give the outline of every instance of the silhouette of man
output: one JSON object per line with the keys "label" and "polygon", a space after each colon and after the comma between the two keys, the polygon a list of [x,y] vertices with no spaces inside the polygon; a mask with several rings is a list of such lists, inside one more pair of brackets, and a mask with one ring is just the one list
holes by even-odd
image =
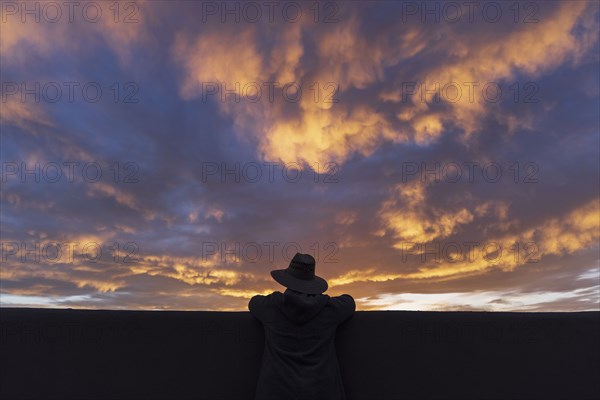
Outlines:
{"label": "silhouette of man", "polygon": [[297,253],[290,262],[288,268],[271,271],[272,278],[287,288],[284,293],[276,291],[266,296],[258,295],[251,298],[248,305],[251,314],[261,322],[265,331],[265,345],[260,373],[254,400],[346,400],[335,348],[334,340],[337,326],[352,316],[356,307],[352,296],[345,294],[335,297],[323,294],[329,286],[323,278],[315,275],[315,260],[311,255]]}

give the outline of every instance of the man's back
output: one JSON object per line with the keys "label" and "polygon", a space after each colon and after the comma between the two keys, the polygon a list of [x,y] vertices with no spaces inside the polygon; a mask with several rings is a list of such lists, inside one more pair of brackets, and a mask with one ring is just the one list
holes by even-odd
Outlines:
{"label": "man's back", "polygon": [[355,312],[355,303],[353,298],[346,294],[334,298],[324,294],[314,295],[307,295],[288,289],[283,293],[277,291],[265,296],[257,295],[251,299],[248,306],[251,313],[262,322],[265,332],[265,347],[259,379],[256,391],[256,399],[265,400],[301,399],[306,400],[316,399],[337,400],[345,399],[345,395],[335,351],[335,329]]}

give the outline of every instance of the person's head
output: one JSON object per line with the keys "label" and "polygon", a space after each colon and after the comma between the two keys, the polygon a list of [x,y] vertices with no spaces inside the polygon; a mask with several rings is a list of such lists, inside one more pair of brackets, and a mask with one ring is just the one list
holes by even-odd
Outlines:
{"label": "person's head", "polygon": [[320,294],[326,291],[328,287],[326,280],[320,277],[315,274],[316,263],[314,258],[308,254],[296,253],[289,265],[286,269],[281,269],[270,271],[274,280],[286,287],[297,292],[308,294]]}

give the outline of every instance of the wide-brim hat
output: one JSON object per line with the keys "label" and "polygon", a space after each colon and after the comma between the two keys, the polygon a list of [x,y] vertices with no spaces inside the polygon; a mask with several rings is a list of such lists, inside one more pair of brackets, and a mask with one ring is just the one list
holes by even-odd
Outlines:
{"label": "wide-brim hat", "polygon": [[288,288],[308,294],[320,294],[324,292],[328,289],[327,281],[319,276],[315,275],[315,260],[311,255],[307,254],[296,253],[289,265],[286,269],[280,269],[271,271],[271,275],[275,281]]}

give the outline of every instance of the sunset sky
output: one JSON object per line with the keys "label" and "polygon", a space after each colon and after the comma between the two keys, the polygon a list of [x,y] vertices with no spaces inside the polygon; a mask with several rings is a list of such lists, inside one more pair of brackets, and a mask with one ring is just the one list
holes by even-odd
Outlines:
{"label": "sunset sky", "polygon": [[269,276],[272,269],[286,268],[295,251],[314,255],[317,275],[329,280],[328,295],[351,294],[360,310],[584,311],[600,309],[599,108],[599,5],[598,1],[484,2],[294,2],[194,2],[188,1],[82,2],[71,8],[59,3],[2,1],[0,28],[1,87],[1,306],[245,311],[250,296],[285,290]]}

